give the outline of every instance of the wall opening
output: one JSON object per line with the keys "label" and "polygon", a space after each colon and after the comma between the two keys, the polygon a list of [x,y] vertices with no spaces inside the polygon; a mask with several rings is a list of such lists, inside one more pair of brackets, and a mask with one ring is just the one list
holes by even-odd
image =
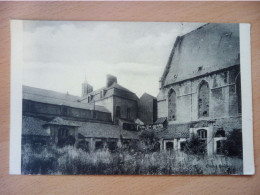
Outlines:
{"label": "wall opening", "polygon": [[172,88],[169,92],[168,97],[168,120],[171,121],[175,121],[176,119],[176,93]]}
{"label": "wall opening", "polygon": [[174,148],[173,143],[174,142],[167,142],[166,145],[166,150],[173,150],[173,146]]}
{"label": "wall opening", "polygon": [[199,87],[198,102],[198,116],[199,118],[204,117],[208,117],[209,115],[209,86],[207,82],[206,81],[202,81]]}
{"label": "wall opening", "polygon": [[116,117],[121,117],[121,110],[120,106],[116,106]]}

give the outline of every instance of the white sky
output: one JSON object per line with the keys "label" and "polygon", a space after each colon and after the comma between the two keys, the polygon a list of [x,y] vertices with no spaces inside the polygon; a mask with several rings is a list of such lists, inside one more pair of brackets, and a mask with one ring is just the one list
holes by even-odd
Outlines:
{"label": "white sky", "polygon": [[135,93],[140,97],[144,92],[148,93],[156,97],[159,91],[159,80],[165,67],[176,37],[184,34],[202,25],[201,23],[178,23],[126,22],[103,22],[33,21],[24,21],[23,54],[24,54],[23,69],[23,84],[34,87],[53,90],[66,93],[67,91],[71,94],[81,96],[81,84],[84,80],[86,75],[88,82],[96,89],[105,86],[106,82],[106,74],[111,74],[116,76],[119,84],[127,88]]}

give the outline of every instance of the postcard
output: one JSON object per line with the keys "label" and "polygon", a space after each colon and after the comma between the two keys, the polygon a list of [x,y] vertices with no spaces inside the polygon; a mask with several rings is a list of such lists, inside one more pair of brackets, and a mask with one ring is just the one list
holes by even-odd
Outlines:
{"label": "postcard", "polygon": [[250,175],[254,174],[251,76],[250,37],[250,24],[220,23],[137,22],[66,21],[11,20],[11,98],[10,143],[10,174],[55,175]]}

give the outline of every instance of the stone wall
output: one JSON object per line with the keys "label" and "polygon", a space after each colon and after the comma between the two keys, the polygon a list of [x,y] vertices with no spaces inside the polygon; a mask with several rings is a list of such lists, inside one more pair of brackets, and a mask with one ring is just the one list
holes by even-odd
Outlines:
{"label": "stone wall", "polygon": [[140,99],[138,106],[138,116],[140,120],[146,124],[153,124],[157,119],[157,103],[156,98],[153,97],[147,94],[144,94]]}
{"label": "stone wall", "polygon": [[[114,122],[116,117],[116,114],[115,116],[116,111],[116,107],[119,106],[120,106],[120,118],[125,119],[132,120],[134,121],[138,116],[138,108],[137,101],[132,100],[123,98],[121,97],[114,96],[113,99],[114,106],[113,110],[114,116]],[[127,109],[130,108],[130,118],[127,117]]]}
{"label": "stone wall", "polygon": [[[184,122],[195,121],[199,119],[212,119],[222,117],[234,117],[240,115],[238,91],[237,84],[236,86],[237,81],[240,77],[239,70],[239,64],[228,69],[226,69],[201,77],[188,80],[187,81],[170,85],[161,90],[164,94],[165,98],[158,101],[158,117],[168,117],[168,95],[169,91],[173,89],[176,93],[177,97],[176,104],[176,122]],[[209,116],[199,116],[199,87],[203,82],[208,84],[209,88],[208,93],[209,91]]]}

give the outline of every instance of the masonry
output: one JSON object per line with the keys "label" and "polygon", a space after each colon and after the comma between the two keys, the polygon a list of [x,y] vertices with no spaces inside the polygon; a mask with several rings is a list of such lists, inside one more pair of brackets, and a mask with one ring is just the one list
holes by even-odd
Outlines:
{"label": "masonry", "polygon": [[[187,34],[177,38],[160,82],[160,91],[157,97],[158,105],[158,118],[167,117],[169,126],[167,130],[160,135],[161,141],[161,148],[166,149],[167,142],[172,143],[167,146],[177,149],[181,149],[181,142],[185,141],[192,134],[196,134],[201,137],[201,140],[205,140],[206,147],[208,154],[218,153],[217,148],[220,144],[220,141],[225,140],[227,133],[233,130],[242,128],[241,121],[241,101],[240,68],[239,41],[239,28],[238,24],[207,24]],[[172,131],[176,131],[175,134],[170,132]],[[180,128],[180,126],[185,126],[185,128]]]}

